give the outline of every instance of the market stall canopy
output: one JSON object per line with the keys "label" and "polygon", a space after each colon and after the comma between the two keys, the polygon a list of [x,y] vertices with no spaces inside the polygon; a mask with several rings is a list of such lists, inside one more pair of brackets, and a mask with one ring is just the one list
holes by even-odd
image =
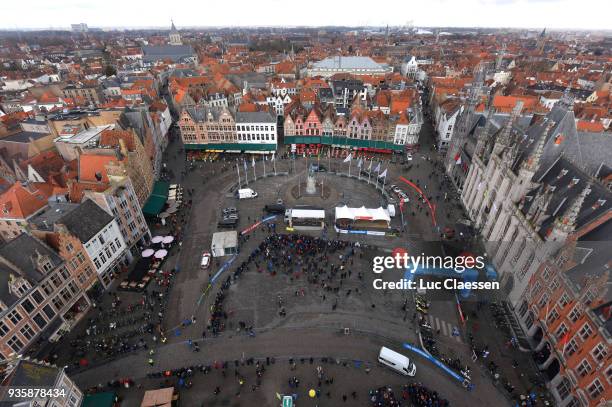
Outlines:
{"label": "market stall canopy", "polygon": [[373,209],[363,207],[357,208],[351,208],[345,205],[344,207],[335,207],[335,216],[336,220],[342,219],[355,220],[364,220],[381,221],[390,222],[391,220],[390,216],[387,210],[381,207]]}
{"label": "market stall canopy", "polygon": [[173,399],[174,393],[174,387],[169,387],[156,390],[149,390],[145,392],[143,399],[141,403],[141,407],[171,407]]}
{"label": "market stall canopy", "polygon": [[143,214],[153,216],[158,215],[163,209],[165,203],[168,198],[169,190],[169,183],[162,181],[156,181],[154,185],[153,190],[142,210]]}
{"label": "market stall canopy", "polygon": [[155,252],[155,258],[160,259],[161,259],[167,256],[168,253],[167,250],[162,249]]}

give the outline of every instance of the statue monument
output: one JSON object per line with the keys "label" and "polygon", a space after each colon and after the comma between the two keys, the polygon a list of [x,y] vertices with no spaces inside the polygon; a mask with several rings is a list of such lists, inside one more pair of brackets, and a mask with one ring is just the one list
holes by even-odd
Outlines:
{"label": "statue monument", "polygon": [[310,168],[308,172],[308,175],[306,183],[306,194],[311,195],[317,194],[316,193],[316,180],[312,168]]}

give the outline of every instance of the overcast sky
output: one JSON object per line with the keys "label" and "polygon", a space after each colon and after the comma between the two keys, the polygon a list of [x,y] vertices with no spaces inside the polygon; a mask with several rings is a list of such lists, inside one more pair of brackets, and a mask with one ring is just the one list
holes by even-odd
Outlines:
{"label": "overcast sky", "polygon": [[311,26],[334,25],[354,26],[359,25],[396,25],[433,26],[550,28],[611,29],[612,0],[353,0],[317,0],[303,1],[281,0],[103,0],[0,0],[0,28],[14,29],[21,28],[67,28],[72,23],[82,22],[94,27],[151,27],[168,26],[172,17],[177,27],[208,26],[258,26],[307,25]]}

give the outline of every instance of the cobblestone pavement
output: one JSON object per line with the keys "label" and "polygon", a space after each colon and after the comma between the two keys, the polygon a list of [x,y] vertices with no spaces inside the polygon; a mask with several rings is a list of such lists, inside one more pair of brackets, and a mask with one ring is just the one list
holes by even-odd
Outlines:
{"label": "cobblestone pavement", "polygon": [[[244,229],[261,217],[263,205],[281,198],[289,204],[295,202],[291,189],[304,178],[308,162],[303,157],[296,160],[276,159],[276,171],[290,174],[263,178],[261,162],[257,166],[258,181],[254,180],[250,166],[249,185],[261,195],[258,199],[238,201],[230,195],[238,179],[233,161],[186,165],[179,150],[180,144],[172,143],[167,151],[167,162],[177,182],[194,189],[193,202],[180,249],[167,260],[168,267],[181,267],[170,294],[163,325],[169,341],[156,347],[153,368],[147,365],[148,355],[144,350],[83,371],[75,376],[78,383],[87,388],[115,378],[131,377],[143,387],[119,391],[128,400],[138,401],[145,389],[157,386],[164,379],[145,379],[147,373],[193,365],[254,358],[276,357],[277,363],[269,367],[259,388],[251,392],[254,376],[252,366],[243,366],[246,382],[239,398],[233,369],[228,369],[226,379],[217,370],[207,375],[194,375],[192,388],[180,390],[186,405],[275,405],[275,394],[289,391],[287,379],[294,374],[300,378],[300,405],[339,405],[341,394],[357,391],[359,399],[346,405],[366,405],[367,389],[387,384],[397,386],[409,382],[374,363],[381,345],[401,351],[403,342],[419,343],[412,316],[414,309],[409,292],[375,292],[372,288],[371,260],[373,256],[388,254],[394,247],[405,247],[410,251],[440,254],[443,250],[439,232],[464,217],[440,175],[435,172],[437,159],[434,152],[416,153],[407,165],[386,163],[389,169],[387,185],[400,185],[400,175],[426,186],[436,207],[438,227],[434,227],[428,209],[417,207],[418,195],[407,187],[401,186],[411,199],[404,212],[404,228],[399,217],[392,224],[404,232],[397,238],[366,237],[365,242],[369,246],[351,267],[354,272],[337,295],[337,308],[332,310],[332,297],[300,280],[281,274],[274,276],[251,269],[229,288],[225,307],[230,313],[225,331],[217,338],[201,337],[209,316],[211,302],[219,287],[216,283],[204,296],[210,275],[218,270],[222,263],[215,259],[210,271],[199,270],[199,262],[202,250],[209,250],[221,209],[226,206],[237,206],[240,215],[239,230]],[[495,387],[487,375],[473,374],[476,390],[469,393],[428,362],[416,356],[417,372],[416,380],[437,391],[455,405],[505,405],[509,402]],[[377,207],[383,203],[380,192],[363,180],[328,173],[320,176],[330,191],[328,200],[305,198],[302,202],[322,205],[328,212],[340,203],[357,206]],[[358,368],[354,364],[329,366],[337,380],[330,389],[333,399],[306,400],[305,389],[314,384],[311,366],[298,363],[296,374],[288,370],[288,359],[330,357],[363,362]],[[432,301],[431,317],[448,331],[459,325],[454,297],[447,295]],[[242,245],[240,254],[226,273],[231,273],[268,234],[266,228],[257,228]],[[470,349],[464,336],[457,338],[441,333],[441,342],[448,344],[457,355],[469,360]],[[286,300],[287,315],[280,318],[275,301],[279,294]],[[237,329],[239,320],[253,326],[256,336],[250,337]],[[336,159],[329,165],[331,172],[347,172],[347,165]],[[190,339],[201,344],[201,352],[192,352],[186,342]],[[181,327],[182,321],[193,316],[196,323]],[[216,385],[223,389],[217,397],[211,393]],[[275,228],[281,232],[283,219],[277,219]],[[399,275],[389,273],[385,278],[398,279]],[[350,328],[350,335],[341,334],[342,328]],[[335,233],[327,231],[327,238],[336,239]],[[364,275],[363,281],[355,277],[360,270]],[[364,372],[367,365],[372,369],[369,375]],[[240,168],[243,183],[245,170]],[[408,309],[401,308],[407,299]],[[481,331],[488,330],[483,321]],[[341,235],[340,239],[356,239]],[[351,175],[357,170],[354,162]]]}

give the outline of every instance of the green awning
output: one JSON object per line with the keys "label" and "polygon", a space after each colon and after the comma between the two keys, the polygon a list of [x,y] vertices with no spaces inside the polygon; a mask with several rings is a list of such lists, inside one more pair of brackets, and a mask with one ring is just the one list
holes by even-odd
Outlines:
{"label": "green awning", "polygon": [[354,139],[342,136],[323,136],[319,137],[307,136],[285,136],[284,141],[284,145],[293,144],[319,144],[337,146],[345,148],[361,148],[384,149],[399,151],[404,149],[404,145],[397,145],[390,142],[379,140],[368,140]]}
{"label": "green awning", "polygon": [[162,210],[168,198],[169,188],[169,183],[162,181],[157,181],[154,185],[153,190],[142,210],[143,214],[153,216],[158,215]]}
{"label": "green awning", "polygon": [[86,394],[80,407],[113,407],[116,399],[116,394],[112,392],[101,392],[103,393]]}
{"label": "green awning", "polygon": [[238,143],[210,143],[206,144],[185,144],[184,146],[185,150],[207,150],[230,151],[271,151],[269,152],[276,151],[277,145],[272,143],[262,144]]}

